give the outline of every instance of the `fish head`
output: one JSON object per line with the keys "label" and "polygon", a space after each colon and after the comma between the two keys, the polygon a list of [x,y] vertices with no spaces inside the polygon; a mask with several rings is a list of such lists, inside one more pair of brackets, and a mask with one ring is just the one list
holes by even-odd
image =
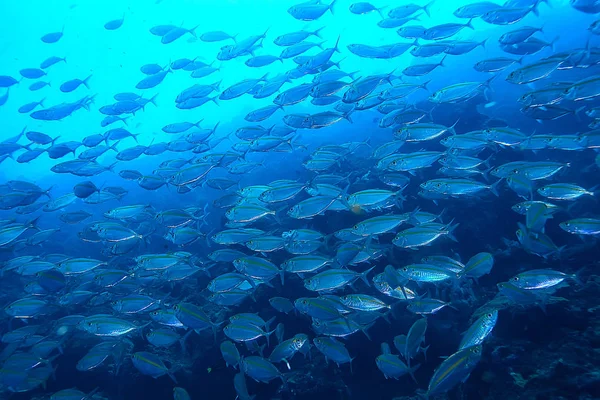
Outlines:
{"label": "fish head", "polygon": [[85,320],[81,322],[82,324],[82,329],[87,332],[90,333],[95,333],[98,329],[98,324],[97,324],[92,321],[85,321]]}
{"label": "fish head", "polygon": [[281,236],[282,236],[283,239],[293,239],[297,234],[298,233],[294,230],[290,230],[292,231],[287,231],[283,232]]}
{"label": "fish head", "polygon": [[506,79],[508,82],[517,83],[521,82],[523,79],[523,74],[521,71],[517,70],[516,71],[512,71],[506,78]]}
{"label": "fish head", "polygon": [[451,147],[454,141],[454,140],[452,136],[451,136],[444,138],[440,140],[440,142],[443,146],[450,147]]}
{"label": "fish head", "polygon": [[287,213],[289,216],[294,218],[298,216],[300,211],[300,207],[299,205],[295,205],[289,209]]}
{"label": "fish head", "polygon": [[350,87],[344,94],[342,98],[345,101],[350,101],[355,98],[358,97],[358,93],[357,89],[353,86],[350,86]]}
{"label": "fish head", "polygon": [[442,156],[438,161],[440,164],[444,166],[448,166],[448,164],[450,161],[450,157],[446,156]]}
{"label": "fish head", "polygon": [[261,193],[258,198],[259,198],[260,201],[267,202],[271,200],[272,196],[272,192],[269,190],[266,191]]}
{"label": "fish head", "polygon": [[161,310],[154,310],[149,313],[151,319],[156,320],[160,318],[161,316]]}
{"label": "fish head", "polygon": [[517,238],[520,243],[524,243],[523,242],[525,238],[525,234],[522,229],[518,229],[516,232],[516,234]]}
{"label": "fish head", "polygon": [[304,287],[308,289],[309,290],[314,290],[317,286],[317,284],[318,280],[314,278],[309,278],[304,280]]}
{"label": "fish head", "polygon": [[363,232],[364,234],[365,227],[364,225],[356,224],[351,228],[353,234],[360,235],[362,236]]}
{"label": "fish head", "polygon": [[534,97],[532,93],[526,93],[519,98],[518,101],[519,102],[526,106],[531,105],[533,101]]}
{"label": "fish head", "polygon": [[308,339],[308,337],[307,336],[302,334],[297,334],[292,340],[292,347],[296,350],[300,350],[304,345]]}
{"label": "fish head", "polygon": [[237,270],[241,272],[244,270],[244,264],[243,260],[239,259],[237,259],[233,261],[233,264],[236,269]]}
{"label": "fish head", "polygon": [[392,161],[389,164],[389,166],[394,167],[399,167],[401,164],[401,160],[396,159]]}
{"label": "fish head", "polygon": [[406,128],[402,128],[395,132],[394,136],[397,138],[395,139],[404,140],[402,141],[406,140],[411,137],[409,130]]}
{"label": "fish head", "polygon": [[454,11],[453,15],[459,18],[464,14],[467,9],[464,5],[463,7],[460,7]]}
{"label": "fish head", "polygon": [[490,172],[492,176],[499,177],[499,176],[501,173],[501,169],[498,167],[495,168],[491,170],[493,171]]}
{"label": "fish head", "polygon": [[442,102],[441,101],[443,95],[443,92],[441,91],[436,91],[429,97],[429,101],[436,103]]}
{"label": "fish head", "polygon": [[525,212],[526,211],[526,207],[522,204],[516,204],[511,207],[511,209],[517,213],[521,214]]}
{"label": "fish head", "polygon": [[405,243],[406,239],[404,235],[401,234],[403,233],[398,233],[394,238],[392,242],[398,246],[402,246]]}
{"label": "fish head", "polygon": [[570,221],[564,221],[560,223],[559,224],[559,225],[562,229],[566,231],[570,230],[572,225]]}
{"label": "fish head", "polygon": [[[309,300],[306,298],[299,298],[294,301],[294,305],[297,310],[302,313],[305,313],[307,309],[309,304]],[[308,279],[306,280],[305,281],[305,287],[307,282]]]}
{"label": "fish head", "polygon": [[498,316],[498,311],[496,310],[492,311],[494,312],[490,312],[485,315],[485,322],[488,326],[489,325],[495,324],[496,321]]}
{"label": "fish head", "polygon": [[287,271],[296,263],[292,260],[288,260],[286,261],[280,265],[280,267],[283,271]]}
{"label": "fish head", "polygon": [[574,84],[573,86],[566,88],[563,92],[563,96],[564,94],[565,98],[570,100],[574,98],[576,94],[576,87]]}

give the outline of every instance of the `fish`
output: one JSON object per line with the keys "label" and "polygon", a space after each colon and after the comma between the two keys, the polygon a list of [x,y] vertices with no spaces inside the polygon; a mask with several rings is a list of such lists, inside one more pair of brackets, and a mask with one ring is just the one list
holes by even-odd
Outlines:
{"label": "fish", "polygon": [[484,315],[475,321],[464,334],[459,347],[459,351],[474,346],[481,345],[484,341],[492,332],[496,324],[498,316],[498,311],[496,310]]}
{"label": "fish", "polygon": [[[52,18],[65,21],[63,30],[55,26],[32,36],[13,29],[3,49],[6,71],[0,77],[0,106],[4,115],[0,146],[0,249],[0,296],[4,309],[0,378],[3,393],[23,393],[21,397],[93,399],[112,394],[109,376],[119,380],[124,397],[146,379],[174,379],[167,396],[183,400],[200,396],[184,376],[193,370],[207,394],[218,384],[224,394],[232,386],[241,400],[260,397],[266,383],[277,381],[277,391],[299,399],[351,387],[360,394],[377,384],[384,394],[401,378],[407,397],[482,397],[472,374],[489,378],[487,368],[494,363],[507,370],[521,387],[529,372],[511,357],[496,357],[517,344],[534,357],[529,369],[543,370],[547,352],[513,325],[542,309],[534,318],[546,330],[531,331],[562,359],[576,331],[562,318],[548,319],[548,307],[569,309],[583,324],[591,322],[595,305],[586,285],[600,229],[595,204],[600,142],[599,74],[600,52],[593,42],[600,31],[595,1],[549,2],[545,0],[471,1],[453,6],[444,2],[394,2],[299,0],[284,5],[255,2],[250,7],[186,7],[157,0],[144,9],[164,18],[144,27],[121,10],[94,21],[76,4],[52,9]],[[53,377],[55,370],[97,377],[97,389]],[[39,21],[41,9],[14,3],[14,13]],[[580,373],[580,396],[595,396]],[[221,354],[199,371],[193,369],[210,354]],[[370,358],[363,355],[374,339],[381,346]],[[488,385],[487,397],[501,397],[499,385]],[[37,62],[21,54],[45,52]],[[562,378],[573,381],[575,372],[565,368]],[[430,382],[420,391],[415,375]],[[527,395],[536,397],[536,387],[529,384]],[[353,367],[362,378],[351,380]],[[547,391],[558,385],[548,379]]]}
{"label": "fish", "polygon": [[446,392],[459,383],[467,379],[471,372],[477,365],[481,358],[482,345],[476,345],[459,351],[453,354],[443,361],[435,371],[429,383],[427,393],[428,396]]}

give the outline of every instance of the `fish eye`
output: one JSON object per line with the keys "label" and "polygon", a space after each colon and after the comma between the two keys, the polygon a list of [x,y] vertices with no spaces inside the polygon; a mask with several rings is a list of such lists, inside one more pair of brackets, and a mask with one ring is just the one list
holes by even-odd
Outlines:
{"label": "fish eye", "polygon": [[488,318],[492,318],[493,315],[490,313],[488,313],[487,316]]}
{"label": "fish eye", "polygon": [[356,230],[360,229],[359,228],[358,225],[354,225],[353,229]]}
{"label": "fish eye", "polygon": [[93,323],[92,322],[88,322],[87,325],[91,327],[92,325],[93,327]]}
{"label": "fish eye", "polygon": [[302,303],[303,304],[307,304],[308,303],[307,300],[302,300],[301,304]]}
{"label": "fish eye", "polygon": [[519,277],[516,276],[514,277],[513,278],[514,281],[519,281]]}

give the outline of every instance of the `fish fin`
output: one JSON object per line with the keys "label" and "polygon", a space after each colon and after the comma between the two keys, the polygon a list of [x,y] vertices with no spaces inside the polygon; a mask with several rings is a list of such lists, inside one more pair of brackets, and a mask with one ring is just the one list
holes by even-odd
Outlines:
{"label": "fish fin", "polygon": [[91,74],[83,80],[82,83],[85,87],[89,89],[88,82],[89,80],[92,76],[92,74]]}
{"label": "fish fin", "polygon": [[475,29],[473,25],[472,26],[472,22],[473,18],[469,19],[469,20],[465,26],[466,27],[467,27],[473,30]]}
{"label": "fish fin", "polygon": [[268,332],[269,328],[270,324],[271,324],[275,321],[276,317],[277,316],[273,316],[272,318],[265,322],[265,330],[267,330]]}
{"label": "fish fin", "polygon": [[501,182],[503,180],[499,180],[489,186],[490,190],[495,196],[500,197],[499,193],[498,192],[498,186]]}
{"label": "fish fin", "polygon": [[431,16],[430,13],[430,7],[434,4],[436,0],[433,0],[431,1],[423,7],[423,10],[429,18]]}
{"label": "fish fin", "polygon": [[331,4],[330,4],[328,8],[330,11],[332,15],[336,15],[334,13],[334,5],[336,4],[337,0],[333,0]]}
{"label": "fish fin", "polygon": [[367,277],[368,273],[372,271],[375,267],[372,267],[367,270],[361,273],[359,277],[366,283],[366,285],[370,287],[371,285],[368,280]]}
{"label": "fish fin", "polygon": [[326,27],[324,26],[320,28],[319,28],[313,32],[312,31],[312,35],[317,36],[317,37],[322,39],[322,36],[320,34],[321,30],[322,30]]}
{"label": "fish fin", "polygon": [[418,383],[414,375],[414,372],[418,369],[420,368],[421,364],[418,364],[411,368],[410,368],[408,372],[412,379],[418,384]]}

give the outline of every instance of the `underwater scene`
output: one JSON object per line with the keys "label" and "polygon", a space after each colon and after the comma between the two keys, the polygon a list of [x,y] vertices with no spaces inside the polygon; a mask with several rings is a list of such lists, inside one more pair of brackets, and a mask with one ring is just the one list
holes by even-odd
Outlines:
{"label": "underwater scene", "polygon": [[366,399],[371,400],[600,399],[600,198],[600,0],[308,0],[6,0],[0,3],[0,296],[0,400]]}

